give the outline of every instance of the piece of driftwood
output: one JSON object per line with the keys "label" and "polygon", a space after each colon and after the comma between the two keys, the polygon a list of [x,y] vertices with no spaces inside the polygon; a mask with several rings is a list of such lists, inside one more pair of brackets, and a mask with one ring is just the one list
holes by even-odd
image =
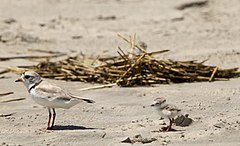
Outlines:
{"label": "piece of driftwood", "polygon": [[203,7],[207,5],[209,1],[207,0],[199,0],[197,1],[189,2],[182,4],[181,5],[176,7],[176,9],[180,10],[184,10],[188,8],[194,8]]}
{"label": "piece of driftwood", "polygon": [[45,55],[39,56],[35,55],[29,56],[31,55],[27,56],[18,56],[4,57],[0,57],[0,61],[5,61],[15,59],[41,59],[45,58],[48,59],[46,58],[60,57],[65,55],[67,54],[62,53],[61,54],[49,55]]}
{"label": "piece of driftwood", "polygon": [[3,101],[0,102],[3,103],[11,102],[24,100],[27,98],[14,98],[16,99],[12,99]]}
{"label": "piece of driftwood", "polygon": [[0,117],[8,117],[13,115],[17,113],[15,112],[16,113],[4,114],[0,114]]}
{"label": "piece of driftwood", "polygon": [[[41,62],[34,66],[25,66],[10,68],[2,72],[6,72],[10,71],[19,73],[25,70],[34,70],[39,73],[42,77],[60,80],[66,80],[98,83],[105,84],[99,86],[82,89],[79,90],[86,90],[104,88],[111,87],[116,85],[121,86],[143,86],[155,84],[184,83],[183,82],[223,81],[225,81],[231,78],[239,77],[240,73],[237,68],[223,69],[216,66],[212,66],[204,65],[205,61],[199,62],[194,60],[186,61],[163,60],[155,57],[154,55],[158,55],[169,51],[168,49],[150,52],[140,43],[135,42],[137,37],[135,36],[128,38],[118,33],[119,37],[128,43],[130,47],[130,53],[125,52],[118,46],[118,56],[101,57],[101,56],[87,58],[85,55],[81,55],[64,59],[56,62],[51,62],[48,60]],[[132,49],[136,49],[140,53],[133,53]]]}
{"label": "piece of driftwood", "polygon": [[3,96],[9,95],[15,93],[13,92],[6,92],[4,93],[0,93],[0,97]]}

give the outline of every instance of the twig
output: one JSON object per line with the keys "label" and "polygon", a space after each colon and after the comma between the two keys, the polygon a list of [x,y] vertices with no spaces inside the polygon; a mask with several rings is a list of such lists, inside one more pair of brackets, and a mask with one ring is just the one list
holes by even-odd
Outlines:
{"label": "twig", "polygon": [[27,70],[28,70],[30,69],[16,67],[10,67],[5,70],[8,72],[12,72],[20,74]]}
{"label": "twig", "polygon": [[11,77],[5,76],[0,76],[0,79],[6,79]]}
{"label": "twig", "polygon": [[10,72],[10,70],[9,69],[5,69],[1,71],[0,70],[0,74],[4,74]]}
{"label": "twig", "polygon": [[[124,37],[123,35],[119,34],[118,35],[118,36],[127,42],[131,44],[131,41]],[[139,46],[135,44],[135,47],[138,48],[141,52],[146,53],[148,52]]]}
{"label": "twig", "polygon": [[9,95],[15,93],[13,92],[7,92],[5,93],[0,93],[0,97],[3,96]]}
{"label": "twig", "polygon": [[212,73],[210,79],[209,77],[209,82],[211,82],[213,80],[214,76],[216,73],[218,69],[218,67],[215,67]]}
{"label": "twig", "polygon": [[[150,56],[156,54],[167,52],[170,50],[167,49],[159,51],[157,51],[154,53],[149,53],[143,48],[135,44],[134,43],[134,47],[138,48],[141,52],[145,53]],[[127,42],[131,44],[132,44],[131,40],[129,40],[122,35],[120,34],[118,34],[118,36]]]}
{"label": "twig", "polygon": [[29,51],[36,52],[44,53],[55,54],[65,54],[66,56],[66,53],[64,53],[57,51],[51,51],[38,49],[28,49]]}
{"label": "twig", "polygon": [[195,1],[187,3],[185,3],[177,7],[176,8],[176,9],[181,10],[183,10],[188,8],[197,7],[202,7],[207,5],[208,4],[208,0],[203,0],[201,1]]}
{"label": "twig", "polygon": [[109,84],[97,86],[85,88],[79,89],[77,90],[83,91],[90,90],[99,89],[106,88],[110,88],[116,85],[116,83],[112,83],[114,84]]}
{"label": "twig", "polygon": [[135,43],[136,38],[136,34],[134,34],[133,38],[131,35],[130,38],[130,51],[129,58],[133,58],[134,50],[134,49],[136,42]]}
{"label": "twig", "polygon": [[[120,50],[120,52],[119,51],[116,52],[121,56],[124,60],[128,62],[129,60],[126,55],[120,47],[117,48]],[[121,53],[123,53],[121,54]],[[123,55],[122,55],[123,54]]]}
{"label": "twig", "polygon": [[37,56],[20,56],[6,57],[0,57],[0,61],[5,61],[13,59],[40,59],[45,58],[60,57],[66,55],[64,54],[59,54],[55,55],[51,55]]}
{"label": "twig", "polygon": [[155,51],[147,53],[147,55],[154,55],[167,52],[171,50],[166,50],[168,49],[165,50]]}
{"label": "twig", "polygon": [[17,99],[12,99],[3,101],[0,103],[5,103],[9,102],[18,101],[25,100],[27,98],[15,98]]}
{"label": "twig", "polygon": [[16,112],[8,114],[0,114],[0,117],[8,117],[14,115],[12,114],[16,114]]}
{"label": "twig", "polygon": [[139,63],[139,62],[145,55],[146,54],[142,54],[137,60],[134,64],[135,65],[133,65],[129,68],[128,69],[116,82],[117,85],[130,71]]}

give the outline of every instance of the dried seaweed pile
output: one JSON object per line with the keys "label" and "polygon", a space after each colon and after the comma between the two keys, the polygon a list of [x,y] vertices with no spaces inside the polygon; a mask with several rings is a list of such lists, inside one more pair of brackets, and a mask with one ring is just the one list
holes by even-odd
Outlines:
{"label": "dried seaweed pile", "polygon": [[56,79],[78,81],[88,82],[103,83],[107,84],[112,83],[116,83],[121,86],[147,85],[160,83],[161,84],[176,83],[200,81],[222,81],[227,80],[231,78],[239,76],[238,68],[228,69],[219,69],[216,67],[203,65],[203,63],[197,63],[193,61],[183,61],[161,60],[153,58],[143,54],[134,56],[130,59],[126,60],[120,57],[108,58],[100,58],[96,59],[92,58],[85,59],[80,57],[70,57],[65,60],[57,62],[42,62],[35,66],[29,67],[32,69],[37,71],[43,77]]}
{"label": "dried seaweed pile", "polygon": [[213,81],[222,81],[227,80],[230,78],[239,77],[239,73],[238,68],[226,69],[221,69],[215,66],[209,66],[205,65],[201,61],[200,63],[193,61],[181,61],[163,60],[153,57],[153,55],[166,52],[169,50],[165,50],[154,52],[148,53],[140,44],[136,45],[135,40],[130,38],[130,39],[120,36],[122,38],[126,41],[132,45],[131,49],[137,49],[141,52],[137,54],[131,53],[124,53],[120,47],[119,50],[119,56],[100,58],[102,57],[92,58],[87,58],[79,56],[74,57],[70,57],[64,60],[57,62],[53,62],[45,61],[38,64],[39,65],[28,67],[38,72],[42,77],[49,78],[64,80],[80,81],[87,82],[110,84],[114,83],[120,86],[130,86],[141,85],[162,84],[177,83],[190,82]]}

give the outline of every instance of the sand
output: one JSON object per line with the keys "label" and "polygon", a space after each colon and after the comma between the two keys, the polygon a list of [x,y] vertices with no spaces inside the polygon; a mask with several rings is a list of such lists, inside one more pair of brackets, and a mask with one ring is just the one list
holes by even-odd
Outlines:
{"label": "sand", "polygon": [[[19,76],[13,73],[3,74],[7,78],[0,79],[0,93],[9,92],[14,92],[14,94],[0,97],[0,114],[6,114],[15,113],[11,116],[0,118],[0,145],[81,145],[86,146],[96,145],[111,146],[132,145],[120,142],[128,137],[132,138],[139,134],[144,138],[156,138],[153,142],[145,144],[138,142],[133,145],[222,145],[240,145],[240,109],[239,102],[240,86],[238,78],[222,82],[186,83],[182,84],[160,85],[149,87],[120,88],[118,87],[86,91],[81,91],[77,89],[98,85],[87,83],[58,81],[46,79],[67,89],[74,94],[95,100],[96,104],[81,103],[68,110],[57,109],[57,114],[55,130],[46,130],[48,114],[47,109],[35,103],[28,94],[23,84],[13,82]],[[88,56],[107,55],[117,55],[117,46],[121,46],[126,52],[129,47],[126,43],[117,37],[118,32],[125,35],[137,34],[137,39],[146,42],[150,51],[165,49],[172,51],[158,56],[164,59],[183,60],[207,60],[206,65],[216,65],[223,68],[239,67],[240,41],[240,4],[238,0],[209,0],[207,4],[200,7],[189,7],[182,10],[176,8],[181,5],[190,2],[194,2],[198,0],[147,0],[100,0],[96,1],[90,0],[37,0],[33,1],[27,0],[0,0],[0,57],[31,55],[49,55],[49,54],[30,51],[39,49],[63,52],[72,55],[82,52]],[[169,103],[173,104],[182,109],[182,114],[187,114],[194,120],[193,124],[187,127],[173,126],[178,131],[172,132],[158,132],[168,121],[162,120],[154,109],[149,106],[155,97],[165,97]],[[13,66],[38,64],[36,60],[14,59],[0,62],[0,70]],[[1,102],[17,98],[26,98],[25,100],[10,102]]]}

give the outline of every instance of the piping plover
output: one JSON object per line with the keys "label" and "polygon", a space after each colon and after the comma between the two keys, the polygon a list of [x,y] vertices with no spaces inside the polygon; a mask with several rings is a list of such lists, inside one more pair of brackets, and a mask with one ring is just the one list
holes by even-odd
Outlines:
{"label": "piping plover", "polygon": [[[43,106],[47,107],[49,114],[48,125],[47,129],[52,129],[53,127],[56,115],[55,108],[61,108],[68,109],[73,106],[77,104],[81,101],[84,101],[88,103],[94,103],[94,101],[89,99],[83,98],[73,95],[65,90],[58,86],[42,80],[39,74],[33,71],[27,71],[23,73],[22,73],[21,77],[16,80],[15,82],[23,82],[24,84],[27,88],[29,93],[34,101],[39,104]],[[52,122],[50,125],[51,120],[51,116],[52,118]]]}
{"label": "piping plover", "polygon": [[180,114],[181,110],[172,105],[170,105],[166,103],[166,99],[162,98],[156,98],[151,106],[155,107],[158,112],[159,112],[160,116],[166,119],[169,119],[170,121],[170,122],[169,126],[162,128],[162,131],[167,131],[172,130],[171,127],[174,122],[174,117]]}

